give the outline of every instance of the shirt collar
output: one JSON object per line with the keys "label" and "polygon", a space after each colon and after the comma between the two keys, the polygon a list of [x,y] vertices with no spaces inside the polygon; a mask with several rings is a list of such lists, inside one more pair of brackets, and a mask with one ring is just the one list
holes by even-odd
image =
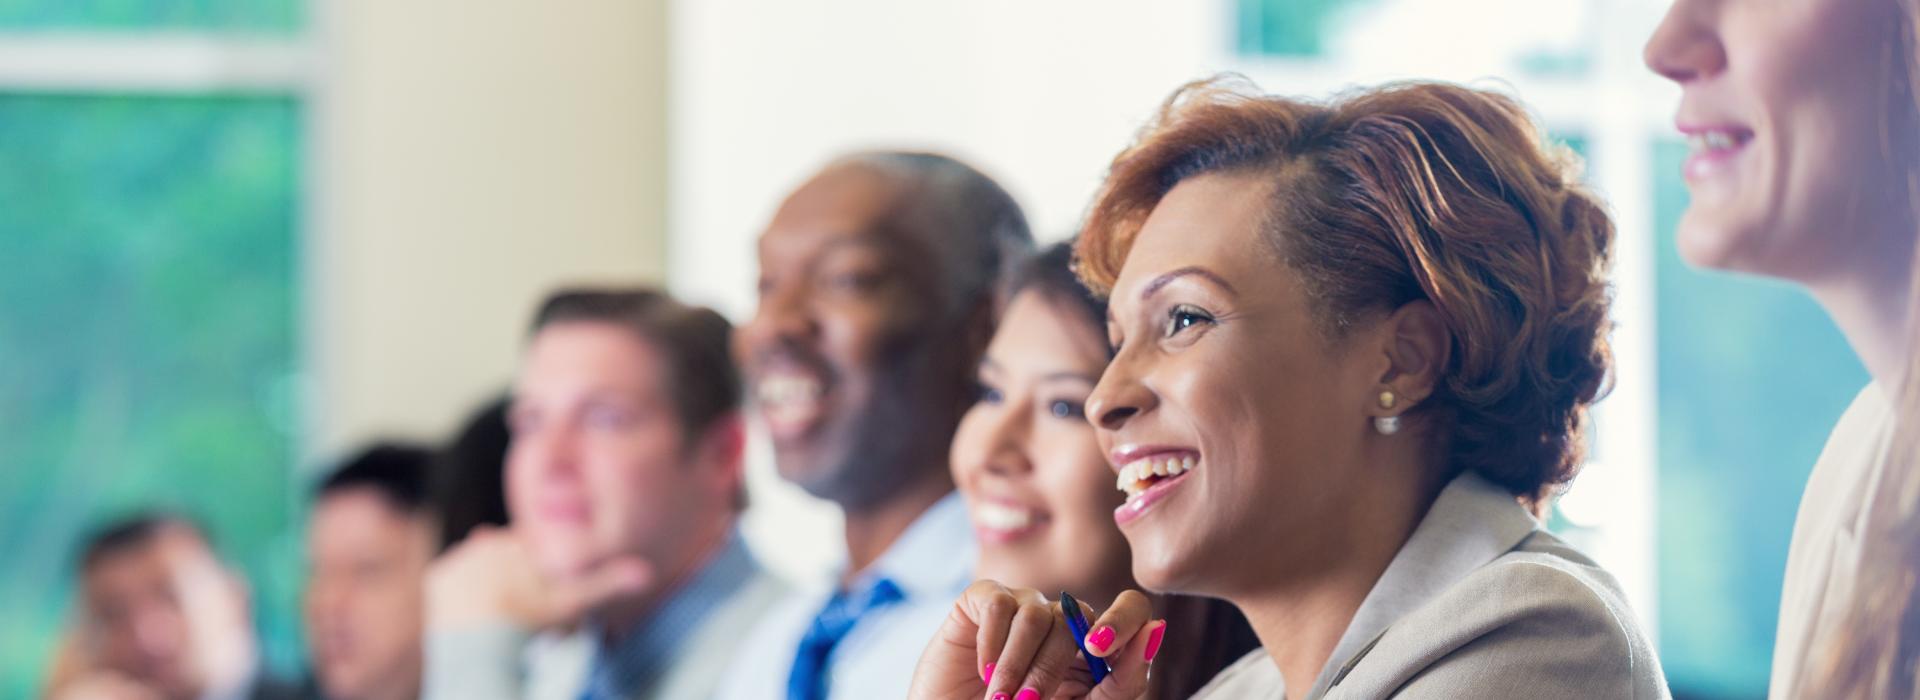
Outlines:
{"label": "shirt collar", "polygon": [[209,688],[201,694],[201,700],[243,700],[252,693],[261,676],[261,665],[258,653],[254,652],[246,663],[244,672],[236,676],[228,683],[219,687]]}
{"label": "shirt collar", "polygon": [[721,550],[704,566],[651,612],[641,624],[621,639],[611,643],[597,626],[590,630],[594,646],[589,685],[608,684],[614,695],[629,696],[642,691],[668,669],[686,640],[698,631],[702,622],[744,586],[761,570],[736,529],[729,534]]}
{"label": "shirt collar", "polygon": [[1541,527],[1511,493],[1471,473],[1463,473],[1446,486],[1361,604],[1307,697],[1317,697],[1327,690],[1343,666],[1367,647],[1395,621],[1415,611],[1478,568],[1509,551]]}
{"label": "shirt collar", "polygon": [[949,602],[971,582],[976,547],[966,506],[955,491],[945,496],[915,519],[878,560],[856,578],[853,588],[861,588],[882,577],[892,580],[909,602],[926,597]]}

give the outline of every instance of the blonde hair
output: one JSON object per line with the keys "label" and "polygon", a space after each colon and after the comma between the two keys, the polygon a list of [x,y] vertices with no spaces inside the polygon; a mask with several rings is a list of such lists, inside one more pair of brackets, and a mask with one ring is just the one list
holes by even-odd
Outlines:
{"label": "blonde hair", "polygon": [[[1869,698],[1920,697],[1920,458],[1920,372],[1920,323],[1909,322],[1906,355],[1899,386],[1893,387],[1894,431],[1881,468],[1885,475],[1869,506],[1869,519],[1859,553],[1859,571],[1843,622],[1816,640],[1802,665],[1796,697]],[[1892,145],[1911,143],[1920,127],[1920,46],[1915,31],[1920,25],[1920,0],[1896,0],[1902,19],[1881,58],[1890,90],[1886,93],[1882,140],[1896,159],[1906,185],[1910,227],[1920,227],[1920,152]],[[1916,247],[1908,309],[1909,316],[1920,310],[1920,247]]]}

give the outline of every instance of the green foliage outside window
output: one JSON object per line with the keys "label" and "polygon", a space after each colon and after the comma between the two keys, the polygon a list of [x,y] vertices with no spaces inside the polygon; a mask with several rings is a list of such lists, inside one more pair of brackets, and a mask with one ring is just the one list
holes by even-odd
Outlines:
{"label": "green foliage outside window", "polygon": [[57,30],[179,30],[281,34],[294,32],[304,24],[302,3],[297,0],[0,0],[0,28],[12,33]]}
{"label": "green foliage outside window", "polygon": [[107,518],[153,505],[179,510],[207,525],[224,555],[247,573],[269,647],[284,655],[297,643],[293,615],[299,547],[291,539],[298,498],[292,475],[294,412],[291,383],[297,352],[297,226],[300,216],[300,117],[296,101],[285,97],[0,96],[0,238],[0,572],[0,697],[26,697],[37,689],[47,656],[72,604],[74,546],[81,535]]}

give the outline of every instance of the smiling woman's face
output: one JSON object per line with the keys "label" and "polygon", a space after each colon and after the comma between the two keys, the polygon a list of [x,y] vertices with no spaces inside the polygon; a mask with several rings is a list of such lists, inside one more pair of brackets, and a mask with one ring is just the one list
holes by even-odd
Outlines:
{"label": "smiling woman's face", "polygon": [[953,443],[951,465],[957,486],[967,502],[980,546],[978,576],[1046,591],[1067,590],[1104,604],[1100,597],[1115,593],[1128,583],[1129,560],[1126,543],[1114,525],[1112,513],[1122,500],[1082,406],[1107,362],[1106,343],[1085,314],[1036,290],[1017,294],[1007,308],[979,370],[980,397],[962,419]]}
{"label": "smiling woman's face", "polygon": [[[1906,78],[1898,68],[1914,59],[1894,38],[1902,20],[1893,0],[1677,0],[1645,48],[1646,64],[1683,89],[1675,124],[1692,146],[1684,173],[1692,199],[1678,229],[1682,256],[1695,264],[1745,271],[1809,283],[1886,258],[1906,259],[1887,247],[1886,231],[1908,220],[1904,174],[1886,153],[1915,146],[1905,119],[1894,123],[1900,93],[1892,82]],[[1901,240],[1911,240],[1912,230],[1894,231]]]}
{"label": "smiling woman's face", "polygon": [[1230,596],[1251,586],[1272,587],[1338,566],[1364,488],[1386,477],[1360,466],[1369,424],[1365,418],[1370,397],[1377,396],[1381,360],[1327,339],[1313,317],[1302,279],[1282,261],[1260,232],[1274,185],[1268,175],[1208,174],[1181,181],[1156,205],[1133,243],[1111,293],[1109,337],[1119,351],[1087,405],[1102,445],[1132,493],[1115,515],[1132,548],[1136,580],[1155,590]]}

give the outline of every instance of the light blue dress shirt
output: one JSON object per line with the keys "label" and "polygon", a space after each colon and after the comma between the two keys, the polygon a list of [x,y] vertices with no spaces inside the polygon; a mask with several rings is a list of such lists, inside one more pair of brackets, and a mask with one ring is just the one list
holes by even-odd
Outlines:
{"label": "light blue dress shirt", "polygon": [[790,596],[788,587],[764,572],[735,531],[715,557],[672,594],[641,625],[615,645],[606,645],[591,623],[570,634],[532,632],[502,622],[453,629],[427,631],[423,695],[426,700],[579,700],[583,697],[672,698],[706,697],[718,683],[719,670],[732,662],[743,631],[774,608],[774,603]]}
{"label": "light blue dress shirt", "polygon": [[[892,580],[904,595],[900,602],[869,611],[835,647],[828,661],[829,700],[905,697],[918,658],[971,580],[976,547],[965,505],[957,494],[949,494],[920,516],[871,567],[855,578],[857,588],[882,577]],[[832,595],[825,585],[813,592],[796,594],[776,606],[766,619],[749,633],[716,696],[721,700],[785,700],[788,678],[803,635]]]}
{"label": "light blue dress shirt", "polygon": [[585,700],[653,696],[656,685],[678,658],[680,650],[714,611],[733,597],[759,573],[759,566],[736,531],[730,534],[721,552],[658,608],[636,629],[617,642],[608,645],[597,623],[588,627],[590,638],[595,640],[587,678],[580,696]]}

